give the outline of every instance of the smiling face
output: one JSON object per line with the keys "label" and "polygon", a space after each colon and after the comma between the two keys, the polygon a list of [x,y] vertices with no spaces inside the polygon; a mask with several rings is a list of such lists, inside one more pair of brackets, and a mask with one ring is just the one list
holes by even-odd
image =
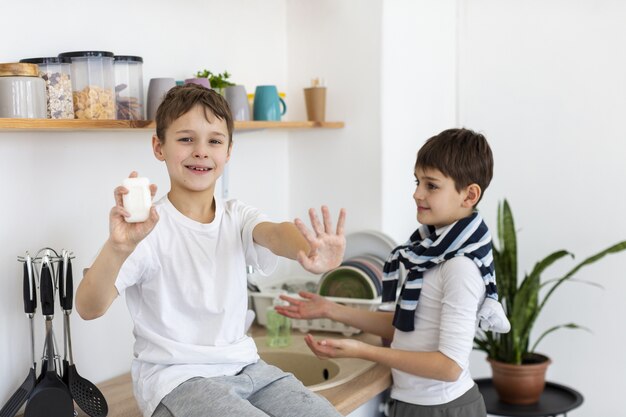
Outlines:
{"label": "smiling face", "polygon": [[153,149],[155,156],[166,164],[171,183],[171,193],[177,195],[188,195],[188,193],[206,193],[213,196],[217,179],[222,175],[224,168],[230,157],[231,144],[226,123],[223,119],[218,118],[208,109],[200,105],[196,105],[187,112],[175,120],[167,127],[163,141],[153,136]]}
{"label": "smiling face", "polygon": [[480,195],[480,188],[475,183],[458,191],[452,178],[446,176],[436,169],[417,167],[414,172],[416,180],[416,189],[413,196],[417,206],[417,219],[420,224],[436,226],[437,228],[449,225],[471,214],[474,206]]}

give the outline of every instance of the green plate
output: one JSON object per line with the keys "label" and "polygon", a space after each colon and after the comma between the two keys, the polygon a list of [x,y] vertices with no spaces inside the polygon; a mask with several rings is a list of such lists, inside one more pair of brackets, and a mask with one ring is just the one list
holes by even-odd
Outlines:
{"label": "green plate", "polygon": [[319,289],[319,294],[325,296],[349,298],[370,299],[375,298],[374,288],[369,278],[356,269],[351,267],[344,266],[329,272],[323,276]]}

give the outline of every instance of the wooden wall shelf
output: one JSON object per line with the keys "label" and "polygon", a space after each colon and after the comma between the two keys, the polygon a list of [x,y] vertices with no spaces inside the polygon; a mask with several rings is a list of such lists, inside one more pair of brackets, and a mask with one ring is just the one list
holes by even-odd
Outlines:
{"label": "wooden wall shelf", "polygon": [[[149,130],[155,130],[155,121],[145,120],[130,121],[124,120],[70,120],[48,119],[22,119],[0,118],[0,132],[15,131],[98,131],[121,130],[134,130],[138,129]],[[265,129],[309,129],[326,128],[336,129],[344,127],[344,122],[321,122],[299,121],[283,121],[279,122],[271,121],[235,121],[235,131],[247,131]]]}

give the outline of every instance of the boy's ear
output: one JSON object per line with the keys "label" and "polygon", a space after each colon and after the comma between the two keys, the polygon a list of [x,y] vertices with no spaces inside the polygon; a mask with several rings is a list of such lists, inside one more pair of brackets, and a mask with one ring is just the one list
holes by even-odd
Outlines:
{"label": "boy's ear", "polygon": [[476,205],[480,199],[482,193],[481,188],[478,184],[473,183],[469,185],[466,189],[466,195],[462,205],[466,208],[470,208],[476,206]]}
{"label": "boy's ear", "polygon": [[153,152],[156,158],[160,161],[164,161],[165,157],[163,153],[163,149],[162,144],[158,137],[154,134],[152,137],[152,142]]}
{"label": "boy's ear", "polygon": [[232,140],[230,140],[229,143],[228,147],[227,156],[226,162],[228,162],[230,158],[232,152],[233,144]]}

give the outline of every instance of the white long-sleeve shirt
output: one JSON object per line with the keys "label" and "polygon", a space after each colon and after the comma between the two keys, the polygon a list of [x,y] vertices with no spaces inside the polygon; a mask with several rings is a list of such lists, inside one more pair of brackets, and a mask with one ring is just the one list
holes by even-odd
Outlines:
{"label": "white long-sleeve shirt", "polygon": [[469,371],[469,359],[478,322],[477,312],[485,297],[485,286],[478,269],[471,259],[464,257],[455,257],[434,268],[430,269],[424,273],[423,285],[415,315],[415,330],[411,332],[395,331],[391,347],[395,349],[426,352],[439,351],[457,363],[462,370],[457,382],[447,382],[425,378],[394,369],[392,369],[393,382],[391,397],[404,402],[421,405],[433,405],[444,404],[454,400],[469,390],[474,384]]}

